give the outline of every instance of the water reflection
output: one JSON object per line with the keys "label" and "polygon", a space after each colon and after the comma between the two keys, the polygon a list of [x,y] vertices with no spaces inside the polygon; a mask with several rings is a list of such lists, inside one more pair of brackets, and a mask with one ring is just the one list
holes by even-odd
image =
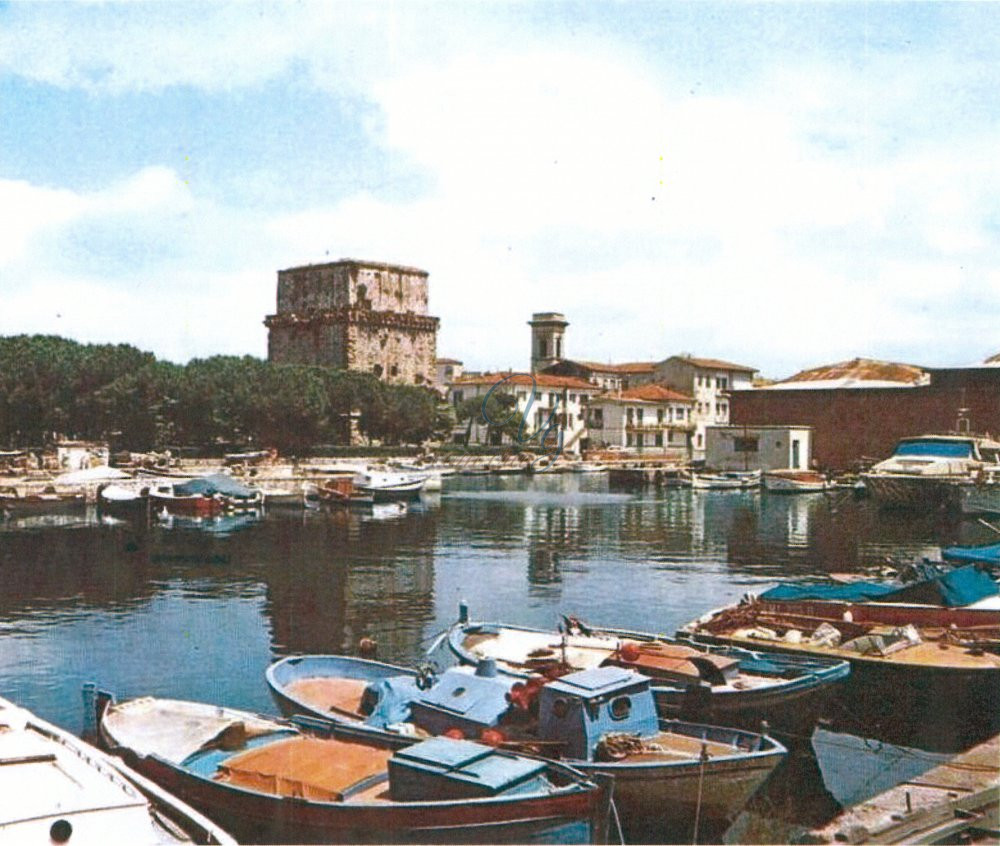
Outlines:
{"label": "water reflection", "polygon": [[[91,679],[124,695],[150,694],[207,700],[257,710],[273,709],[261,674],[273,657],[292,653],[353,651],[361,636],[375,639],[382,659],[404,663],[419,662],[427,645],[456,617],[459,600],[468,600],[473,616],[550,628],[567,612],[593,622],[667,633],[696,616],[777,580],[864,569],[886,560],[934,555],[942,544],[992,542],[992,532],[980,525],[941,517],[881,512],[870,502],[843,495],[771,496],[761,493],[670,490],[637,494],[611,493],[601,475],[449,479],[444,494],[395,511],[335,509],[283,510],[225,524],[102,522],[93,511],[52,519],[13,519],[0,523],[0,561],[5,583],[0,595],[0,676],[3,693],[72,730],[80,729],[80,686]],[[831,800],[815,777],[810,800],[815,809],[826,809]],[[777,781],[770,796],[775,808],[791,802]]]}

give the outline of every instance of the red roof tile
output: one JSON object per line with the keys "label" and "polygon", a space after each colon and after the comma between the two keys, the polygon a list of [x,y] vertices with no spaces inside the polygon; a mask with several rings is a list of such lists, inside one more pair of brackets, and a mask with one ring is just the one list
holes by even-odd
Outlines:
{"label": "red roof tile", "polygon": [[913,365],[858,358],[849,361],[826,365],[802,371],[782,381],[779,385],[790,382],[831,381],[849,379],[855,381],[897,382],[907,384],[916,383],[924,377],[924,370]]}
{"label": "red roof tile", "polygon": [[742,371],[752,373],[756,372],[756,368],[711,358],[701,358],[688,355],[678,355],[670,358],[686,361],[696,366],[708,369],[738,371]]}
{"label": "red roof tile", "polygon": [[452,382],[453,385],[470,384],[495,384],[503,381],[507,385],[531,386],[533,377],[536,387],[553,388],[569,388],[582,390],[597,391],[598,387],[585,380],[573,377],[561,376],[537,373],[533,375],[526,373],[515,373],[508,372],[486,373],[477,375],[460,377]]}
{"label": "red roof tile", "polygon": [[607,364],[598,362],[582,360],[571,360],[571,362],[589,369],[600,372],[625,373],[652,373],[655,369],[656,362],[632,362],[620,364]]}
{"label": "red roof tile", "polygon": [[693,398],[677,392],[658,384],[647,384],[619,392],[608,392],[601,395],[598,399],[622,400],[627,401],[670,402],[678,402],[693,403]]}

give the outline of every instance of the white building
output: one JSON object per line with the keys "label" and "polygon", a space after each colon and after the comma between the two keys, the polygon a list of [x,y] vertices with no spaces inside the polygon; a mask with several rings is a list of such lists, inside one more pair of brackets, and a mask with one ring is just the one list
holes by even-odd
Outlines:
{"label": "white building", "polygon": [[812,426],[749,425],[745,426],[710,426],[706,428],[706,467],[719,471],[798,469],[809,469],[811,465]]}
{"label": "white building", "polygon": [[[522,443],[517,443],[510,437],[489,426],[480,413],[473,417],[469,430],[469,443],[498,445],[510,445],[530,451],[552,451],[557,437],[561,438],[562,452],[579,454],[582,439],[586,436],[586,410],[589,399],[600,392],[599,388],[582,379],[538,374],[501,372],[461,376],[449,385],[449,402],[456,406],[472,398],[484,398],[495,388],[496,392],[512,395],[516,402],[513,420],[517,422],[524,421]],[[551,434],[546,435],[544,445],[539,443],[540,437],[531,437],[551,427]]]}
{"label": "white building", "polygon": [[463,375],[464,370],[462,361],[451,358],[435,358],[435,388],[442,394],[446,394],[450,383]]}
{"label": "white building", "polygon": [[692,445],[692,459],[697,461],[706,458],[705,445],[706,427],[716,425],[725,425],[729,423],[729,400],[731,391],[752,388],[755,368],[714,359],[693,357],[689,355],[676,355],[656,364],[654,381],[668,386],[678,392],[693,397],[692,418],[694,425]]}
{"label": "white building", "polygon": [[675,453],[677,458],[687,460],[690,455],[690,440],[693,427],[691,412],[693,399],[660,385],[650,384],[615,393],[604,393],[590,400],[587,417],[589,449],[620,449],[628,451],[656,453]]}

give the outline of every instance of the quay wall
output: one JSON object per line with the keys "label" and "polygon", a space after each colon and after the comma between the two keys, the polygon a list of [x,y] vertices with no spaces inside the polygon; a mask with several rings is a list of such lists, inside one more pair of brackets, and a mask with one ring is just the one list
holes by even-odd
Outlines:
{"label": "quay wall", "polygon": [[877,461],[887,457],[901,437],[954,431],[960,414],[968,420],[972,431],[1000,436],[1000,368],[976,368],[928,369],[930,384],[923,386],[904,388],[769,389],[732,391],[730,399],[731,425],[810,425],[814,431],[813,456],[818,467],[838,472],[855,469],[858,463]]}

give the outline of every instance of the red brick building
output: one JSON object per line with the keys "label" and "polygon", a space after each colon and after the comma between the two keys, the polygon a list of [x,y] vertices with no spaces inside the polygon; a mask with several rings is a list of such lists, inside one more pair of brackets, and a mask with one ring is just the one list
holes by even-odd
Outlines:
{"label": "red brick building", "polygon": [[[767,389],[737,390],[731,393],[731,424],[736,425],[798,425],[814,427],[813,456],[818,467],[839,471],[854,469],[858,464],[887,457],[900,437],[955,431],[962,416],[972,432],[1000,435],[1000,366],[981,366],[961,368],[921,368],[921,375],[914,378],[906,370],[919,370],[908,365],[889,365],[894,368],[905,368],[890,379],[871,379],[870,385],[897,383],[897,387],[839,387],[835,379],[802,378],[803,374]],[[823,369],[833,372],[835,366],[805,372],[811,375]],[[802,387],[805,381],[811,381],[814,387]]]}

